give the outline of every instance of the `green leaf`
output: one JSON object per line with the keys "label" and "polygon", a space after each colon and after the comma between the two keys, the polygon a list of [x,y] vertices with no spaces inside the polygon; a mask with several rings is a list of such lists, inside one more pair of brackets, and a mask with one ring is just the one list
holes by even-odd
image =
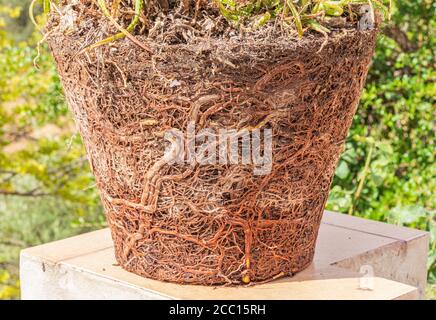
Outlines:
{"label": "green leaf", "polygon": [[341,179],[345,179],[349,176],[350,172],[349,166],[348,165],[345,161],[341,161],[339,165],[336,170],[336,176],[340,178]]}

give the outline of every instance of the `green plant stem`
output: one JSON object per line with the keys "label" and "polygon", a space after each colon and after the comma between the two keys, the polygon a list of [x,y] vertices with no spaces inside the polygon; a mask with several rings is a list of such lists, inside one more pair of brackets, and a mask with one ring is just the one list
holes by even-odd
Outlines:
{"label": "green plant stem", "polygon": [[374,149],[375,147],[374,143],[371,143],[369,149],[365,164],[359,183],[358,187],[354,195],[353,203],[352,204],[350,208],[348,213],[349,215],[353,215],[356,202],[359,199],[364,186],[365,181],[367,176],[370,171],[370,166]]}
{"label": "green plant stem", "polygon": [[303,36],[303,28],[300,15],[298,11],[292,1],[293,0],[286,0],[286,3],[289,8],[294,19],[298,34],[300,38]]}
{"label": "green plant stem", "polygon": [[135,0],[135,13],[134,17],[129,25],[126,29],[121,26],[112,16],[105,4],[105,0],[97,0],[98,3],[103,13],[118,30],[120,30],[120,33],[100,41],[94,44],[89,46],[80,52],[81,53],[94,49],[98,47],[112,42],[125,37],[129,38],[133,42],[145,50],[151,52],[150,48],[149,48],[135,38],[131,33],[139,21],[143,6],[143,0]]}

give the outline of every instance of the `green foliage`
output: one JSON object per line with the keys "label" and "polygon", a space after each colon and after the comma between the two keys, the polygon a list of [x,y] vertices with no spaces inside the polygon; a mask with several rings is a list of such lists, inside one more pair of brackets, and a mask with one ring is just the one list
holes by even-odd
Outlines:
{"label": "green foliage", "polygon": [[[398,2],[398,9],[394,12],[393,19],[398,28],[396,37],[399,43],[385,36],[380,37],[378,48],[354,124],[337,172],[328,205],[329,209],[357,215],[368,218],[431,231],[431,243],[429,259],[429,281],[436,284],[436,231],[435,196],[436,190],[435,135],[434,118],[435,120],[436,74],[434,67],[434,51],[436,39],[432,34],[435,30],[435,21],[433,17],[435,10],[435,2],[423,0],[412,3],[406,2]],[[401,47],[410,48],[409,52],[405,52]],[[403,42],[409,40],[410,46]]]}
{"label": "green foliage", "polygon": [[[29,32],[28,19],[25,18],[30,1],[14,0],[6,1],[0,0],[0,299],[18,298],[18,254],[22,248],[59,239],[104,226],[104,220],[94,181],[86,161],[85,152],[62,97],[61,86],[52,60],[46,49],[42,48],[38,71],[33,66],[36,44],[41,36]],[[429,286],[429,297],[435,297],[436,272],[435,183],[436,172],[434,138],[436,76],[434,67],[435,29],[435,3],[431,0],[416,0],[412,2],[398,2],[392,18],[398,29],[389,37],[381,36],[374,61],[355,121],[338,168],[328,205],[328,209],[382,221],[428,230],[432,235],[429,258],[429,280],[433,287]],[[255,19],[260,27],[279,13],[269,9]],[[222,0],[227,8],[231,8],[232,0]],[[274,0],[265,1],[270,8],[274,8]]]}
{"label": "green foliage", "polygon": [[[302,37],[306,29],[312,29],[325,35],[330,31],[328,28],[328,20],[333,17],[351,16],[356,17],[356,12],[353,12],[352,5],[369,5],[373,15],[375,11],[381,12],[387,19],[390,15],[392,0],[248,0],[244,1],[234,0],[213,0],[221,13],[228,21],[237,27],[242,26],[244,27],[255,28],[261,27],[271,20],[280,20],[286,28],[297,30],[298,36]],[[87,49],[91,49],[112,42],[129,35],[140,22],[140,14],[147,9],[149,2],[146,2],[146,6],[143,5],[143,0],[132,0],[126,4],[121,5],[133,7],[134,15],[129,25],[125,30],[117,21],[117,17],[121,3],[119,0],[109,1],[112,11],[108,8],[106,0],[96,0],[103,14],[117,27],[120,32],[93,45]],[[52,0],[32,0],[29,10],[32,21],[37,25],[33,15],[34,7],[39,3],[42,7],[44,13],[48,13],[52,3],[57,3],[60,1]]]}
{"label": "green foliage", "polygon": [[0,268],[0,300],[7,300],[12,299],[18,296],[19,294],[19,281],[17,280],[12,280],[11,277],[10,273],[6,270],[1,270]]}
{"label": "green foliage", "polygon": [[28,34],[26,42],[14,37],[16,28],[13,22],[19,23],[20,13],[25,15],[27,11],[15,6],[0,4],[0,53],[0,299],[17,298],[19,294],[18,283],[18,252],[23,248],[67,237],[103,226],[104,221],[98,195],[94,187],[94,179],[89,170],[84,149],[65,104],[55,66],[47,50],[43,48],[38,70],[32,62],[36,52],[36,44],[40,37],[38,33]]}
{"label": "green foliage", "polygon": [[369,5],[373,10],[381,12],[387,18],[389,17],[391,8],[391,1],[379,0],[301,0],[294,1],[292,0],[251,0],[247,1],[227,0],[215,0],[222,15],[230,22],[237,26],[247,26],[253,28],[260,27],[264,25],[270,20],[280,19],[284,25],[297,30],[299,37],[303,36],[305,30],[310,29],[325,34],[329,32],[328,25],[328,20],[333,17],[350,16],[355,16],[351,5]]}

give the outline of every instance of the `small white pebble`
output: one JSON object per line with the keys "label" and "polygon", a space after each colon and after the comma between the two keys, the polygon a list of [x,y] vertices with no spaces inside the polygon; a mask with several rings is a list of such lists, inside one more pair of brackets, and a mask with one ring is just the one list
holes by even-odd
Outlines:
{"label": "small white pebble", "polygon": [[174,88],[180,86],[181,84],[181,82],[180,81],[175,79],[176,80],[172,80],[169,86],[171,87],[169,88]]}
{"label": "small white pebble", "polygon": [[359,14],[361,14],[361,17],[358,23],[358,29],[361,30],[370,30],[374,29],[375,25],[374,13],[372,8],[368,5],[367,5],[360,7]]}

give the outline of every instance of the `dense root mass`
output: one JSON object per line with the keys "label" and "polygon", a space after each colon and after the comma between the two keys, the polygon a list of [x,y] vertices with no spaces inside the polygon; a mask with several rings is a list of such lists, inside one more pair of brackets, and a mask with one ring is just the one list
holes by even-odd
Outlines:
{"label": "dense root mass", "polygon": [[[85,0],[73,6],[53,13],[47,28],[47,38],[59,68],[67,99],[76,119],[88,153],[91,166],[96,177],[115,244],[117,261],[127,270],[146,277],[172,282],[210,285],[258,282],[296,273],[312,262],[320,222],[328,195],[334,171],[355,112],[374,49],[377,30],[357,31],[355,26],[334,31],[327,40],[321,35],[309,35],[302,40],[292,39],[282,33],[279,26],[273,25],[244,34],[230,28],[222,21],[204,13],[198,17],[194,26],[188,23],[189,19],[175,13],[156,19],[145,35],[138,33],[135,38],[144,46],[140,46],[125,38],[80,54],[85,47],[117,32],[98,11]],[[253,165],[219,165],[170,165],[162,161],[166,145],[163,134],[172,127],[185,132],[190,121],[195,121],[197,128],[230,129],[270,128],[273,133],[273,164],[271,174],[257,176],[253,174]]]}

